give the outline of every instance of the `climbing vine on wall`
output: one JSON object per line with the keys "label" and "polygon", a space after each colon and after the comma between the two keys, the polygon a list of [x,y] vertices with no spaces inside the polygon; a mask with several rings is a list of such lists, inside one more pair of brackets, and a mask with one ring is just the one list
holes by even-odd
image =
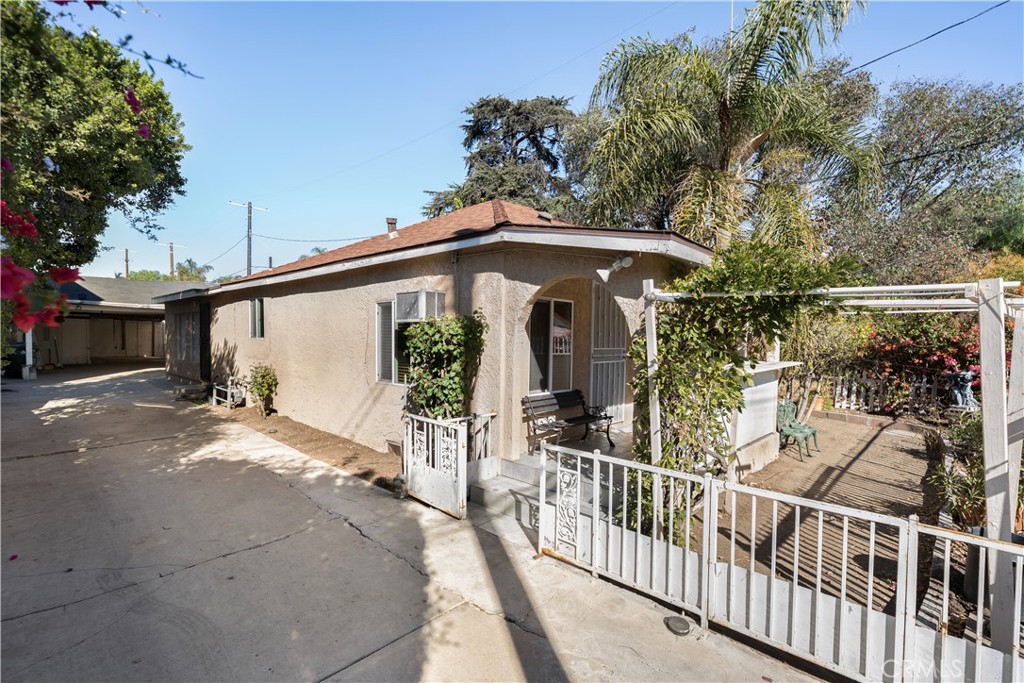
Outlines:
{"label": "climbing vine on wall", "polygon": [[[690,472],[707,469],[718,474],[728,468],[730,453],[728,426],[735,411],[743,408],[744,365],[756,363],[759,350],[767,340],[785,337],[801,311],[825,314],[836,309],[824,306],[821,298],[802,293],[810,289],[851,284],[855,267],[850,260],[809,261],[805,252],[788,247],[757,242],[737,242],[715,254],[711,263],[688,276],[663,283],[663,292],[689,292],[695,296],[680,303],[657,303],[658,369],[652,377],[660,393],[662,452],[655,456],[660,466]],[[637,370],[632,380],[637,420],[633,452],[643,461],[650,458],[649,403],[645,332],[643,328],[633,339],[629,352]],[[755,292],[752,296],[709,297],[710,292],[739,293]]]}
{"label": "climbing vine on wall", "polygon": [[477,309],[472,316],[447,316],[426,319],[410,326],[406,334],[407,346],[411,367],[409,379],[408,401],[410,410],[435,419],[446,419],[468,415],[477,372],[484,346],[484,337],[488,328],[483,312]]}

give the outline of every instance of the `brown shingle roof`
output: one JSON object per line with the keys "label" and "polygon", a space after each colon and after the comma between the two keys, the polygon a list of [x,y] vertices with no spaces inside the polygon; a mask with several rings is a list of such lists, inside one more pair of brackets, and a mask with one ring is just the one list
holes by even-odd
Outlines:
{"label": "brown shingle roof", "polygon": [[248,281],[344,261],[446,241],[486,232],[503,225],[568,228],[580,227],[557,219],[548,220],[540,217],[537,210],[502,200],[495,199],[451,212],[438,217],[400,228],[393,239],[386,233],[340,248],[237,279],[232,282]]}

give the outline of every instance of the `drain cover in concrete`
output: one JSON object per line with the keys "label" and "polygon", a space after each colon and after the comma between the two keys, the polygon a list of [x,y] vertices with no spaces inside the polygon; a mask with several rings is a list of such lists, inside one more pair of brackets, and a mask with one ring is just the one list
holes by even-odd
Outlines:
{"label": "drain cover in concrete", "polygon": [[689,634],[691,627],[690,622],[682,616],[669,616],[664,619],[664,622],[667,628],[674,634],[678,636],[685,636]]}

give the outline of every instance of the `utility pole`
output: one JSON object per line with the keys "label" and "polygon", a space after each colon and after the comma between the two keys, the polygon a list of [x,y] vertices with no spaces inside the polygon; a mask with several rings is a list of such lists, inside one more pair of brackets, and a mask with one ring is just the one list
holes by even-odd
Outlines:
{"label": "utility pole", "polygon": [[125,247],[124,254],[124,274],[126,281],[129,277],[129,250]]}
{"label": "utility pole", "polygon": [[273,260],[272,256],[268,256],[268,269],[273,269]]}
{"label": "utility pole", "polygon": [[258,211],[269,212],[268,208],[253,207],[252,202],[248,200],[245,204],[229,201],[229,205],[241,207],[247,209],[247,254],[246,275],[251,275],[252,271],[252,212],[254,209]]}
{"label": "utility pole", "polygon": [[[176,279],[174,252],[175,245],[172,241],[168,243],[158,243],[158,246],[169,246],[169,275],[172,280]],[[180,244],[179,243],[178,248],[187,248],[188,245]]]}

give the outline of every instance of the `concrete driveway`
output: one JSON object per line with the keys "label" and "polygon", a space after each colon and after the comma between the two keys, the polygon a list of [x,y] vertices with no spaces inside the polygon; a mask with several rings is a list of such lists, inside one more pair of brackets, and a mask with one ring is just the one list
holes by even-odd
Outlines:
{"label": "concrete driveway", "polygon": [[492,518],[476,509],[473,523],[458,522],[414,502],[395,500],[383,491],[192,403],[174,401],[160,369],[118,367],[49,373],[36,382],[4,382],[2,398],[2,663],[3,680],[221,680],[806,680],[810,677],[718,634],[700,632],[682,640],[671,635],[660,622],[670,610],[550,559],[534,560],[522,530],[509,518]]}

